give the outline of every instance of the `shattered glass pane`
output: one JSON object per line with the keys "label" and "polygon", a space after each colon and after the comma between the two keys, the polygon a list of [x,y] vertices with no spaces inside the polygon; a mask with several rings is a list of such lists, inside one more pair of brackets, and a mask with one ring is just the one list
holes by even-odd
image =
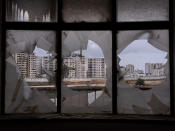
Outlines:
{"label": "shattered glass pane", "polygon": [[9,21],[14,21],[31,22],[55,22],[57,19],[57,0],[7,0],[6,9],[6,20]]}
{"label": "shattered glass pane", "polygon": [[63,21],[66,22],[108,22],[112,20],[112,0],[63,0],[63,11],[62,9],[63,15]]}
{"label": "shattered glass pane", "polygon": [[5,112],[8,113],[49,113],[56,112],[57,106],[57,97],[55,79],[56,67],[56,53],[55,48],[56,40],[56,36],[55,32],[51,31],[35,31],[13,30],[7,30],[6,47],[6,76],[5,99]]}
{"label": "shattered glass pane", "polygon": [[62,104],[62,110],[61,108],[62,113],[110,113],[112,109],[111,101],[112,101],[111,85],[112,81],[112,53],[108,53],[112,51],[112,36],[110,31],[62,31],[62,61],[63,59],[62,66],[62,100],[61,98]]}
{"label": "shattered glass pane", "polygon": [[120,31],[117,36],[118,37],[117,50],[117,82],[117,90],[118,88],[117,95],[117,104],[119,114],[155,114],[170,115],[170,96],[169,61],[169,39],[168,30],[139,30],[137,31]]}
{"label": "shattered glass pane", "polygon": [[169,19],[169,0],[117,0],[117,20],[122,22],[125,21],[165,21]]}

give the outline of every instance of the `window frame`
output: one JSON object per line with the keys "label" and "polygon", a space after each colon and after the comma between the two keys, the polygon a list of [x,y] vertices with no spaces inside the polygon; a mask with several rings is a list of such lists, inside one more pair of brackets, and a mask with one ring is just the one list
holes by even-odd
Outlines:
{"label": "window frame", "polygon": [[[62,15],[62,0],[57,0],[57,13],[57,21],[52,23],[34,22],[12,22],[6,21],[6,0],[0,0],[0,19],[0,27],[1,31],[0,38],[0,45],[1,53],[0,59],[2,64],[0,64],[0,69],[1,73],[0,80],[1,85],[0,90],[0,120],[3,115],[7,116],[7,119],[11,119],[8,114],[5,113],[5,71],[6,65],[5,61],[6,45],[6,30],[30,30],[56,31],[56,51],[58,56],[57,59],[57,71],[56,75],[57,97],[57,112],[53,118],[58,115],[62,116],[61,119],[64,119],[66,114],[71,118],[75,115],[67,113],[65,114],[61,113],[61,76],[62,54],[62,31],[70,30],[87,31],[112,31],[112,114],[100,114],[100,118],[99,116],[98,119],[103,119],[107,115],[107,119],[113,119],[118,120],[131,118],[132,120],[145,119],[152,120],[153,118],[156,120],[162,119],[160,120],[172,119],[174,115],[175,110],[174,103],[175,99],[175,95],[174,84],[175,86],[174,77],[175,73],[174,68],[175,62],[174,58],[175,54],[174,52],[175,48],[174,44],[175,34],[174,32],[175,28],[174,24],[175,10],[172,8],[175,7],[175,3],[173,0],[169,0],[169,21],[153,21],[131,22],[117,22],[117,14],[116,10],[117,6],[117,0],[112,0],[112,22],[93,22],[89,23],[89,22],[83,23],[85,22],[75,23],[64,23]],[[117,42],[117,31],[131,30],[129,31],[136,30],[156,30],[156,29],[160,30],[163,29],[167,29],[169,32],[169,55],[170,89],[170,116],[148,115],[122,115],[117,113],[117,83],[116,62],[117,54],[116,56]],[[38,119],[38,114],[32,115],[34,114],[23,114],[21,119],[28,117],[34,116],[34,119]],[[86,119],[85,114],[87,113],[81,113],[82,117],[79,119]],[[40,114],[39,116],[46,116],[47,119],[46,114]],[[98,116],[94,113],[95,118]],[[77,119],[76,114],[74,119]],[[89,116],[89,114],[86,115]]]}

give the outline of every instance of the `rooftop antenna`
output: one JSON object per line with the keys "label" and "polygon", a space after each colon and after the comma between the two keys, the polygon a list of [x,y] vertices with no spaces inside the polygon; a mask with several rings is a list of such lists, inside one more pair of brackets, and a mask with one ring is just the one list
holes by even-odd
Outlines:
{"label": "rooftop antenna", "polygon": [[80,43],[80,56],[79,54],[80,59],[80,63],[82,63],[82,47]]}
{"label": "rooftop antenna", "polygon": [[82,46],[80,44],[80,57],[82,57]]}

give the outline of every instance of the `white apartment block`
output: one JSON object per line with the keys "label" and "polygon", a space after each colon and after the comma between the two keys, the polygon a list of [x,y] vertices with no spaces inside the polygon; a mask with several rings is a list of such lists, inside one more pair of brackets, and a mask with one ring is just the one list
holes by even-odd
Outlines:
{"label": "white apartment block", "polygon": [[41,77],[40,76],[42,73],[42,57],[40,56],[36,56],[36,71],[37,77]]}
{"label": "white apartment block", "polygon": [[90,78],[106,78],[106,65],[104,59],[105,58],[88,58],[88,68],[87,77]]}
{"label": "white apartment block", "polygon": [[13,58],[14,58],[16,63],[18,66],[18,68],[20,72],[22,77],[25,78],[27,75],[27,59],[24,54],[25,53],[15,53],[17,54],[13,54]]}
{"label": "white apartment block", "polygon": [[36,76],[36,58],[34,54],[30,54],[28,57],[28,62],[27,67],[28,65],[28,70],[27,70],[28,72],[27,75],[28,73],[27,77],[31,78],[35,78]]}
{"label": "white apartment block", "polygon": [[126,70],[127,74],[130,74],[134,72],[134,65],[130,64],[126,65]]}
{"label": "white apartment block", "polygon": [[104,60],[104,58],[85,58],[84,56],[80,57],[79,55],[75,55],[73,56],[64,58],[64,63],[67,67],[68,75],[64,77],[67,78],[105,78],[106,76],[106,66]]}
{"label": "white apartment block", "polygon": [[75,71],[76,69],[76,78],[87,78],[88,64],[88,59],[84,57],[76,57],[76,64],[77,62],[76,66]]}
{"label": "white apartment block", "polygon": [[165,71],[164,67],[162,63],[145,63],[145,73],[148,77],[148,75],[155,76],[164,76],[165,75]]}
{"label": "white apartment block", "polygon": [[69,68],[65,70],[69,72],[67,74],[69,75],[64,77],[71,78],[76,78],[76,71],[75,70],[76,66],[76,62],[74,57],[66,57],[64,60],[64,64]]}
{"label": "white apartment block", "polygon": [[52,57],[50,56],[46,56],[42,57],[42,68],[44,68],[49,71],[55,71],[57,67],[56,68],[57,63],[56,65],[56,59],[52,60]]}
{"label": "white apartment block", "polygon": [[22,78],[26,78],[29,77],[34,78],[36,75],[35,60],[35,55],[33,54],[31,54],[27,56],[26,57],[24,53],[15,53],[17,54],[13,54],[13,56],[17,65],[18,65],[19,70],[21,74]]}
{"label": "white apartment block", "polygon": [[43,67],[44,68],[47,70],[51,71],[55,71],[57,67],[55,66],[57,66],[56,61],[56,59],[52,60],[51,56],[44,56],[46,57],[38,56],[33,55],[35,54],[31,54],[27,56],[26,57],[24,53],[17,53],[12,56],[14,57],[16,64],[17,62],[18,67],[22,77],[25,78],[39,78],[43,72],[42,71]]}
{"label": "white apartment block", "polygon": [[87,78],[88,63],[88,59],[84,57],[80,57],[77,55],[78,56],[68,57],[64,58],[64,64],[68,67],[67,71],[68,69],[68,76],[65,77],[70,78]]}

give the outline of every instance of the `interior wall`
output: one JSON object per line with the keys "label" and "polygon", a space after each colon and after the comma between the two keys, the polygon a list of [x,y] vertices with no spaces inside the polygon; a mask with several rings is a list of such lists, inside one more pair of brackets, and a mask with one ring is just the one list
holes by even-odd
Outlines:
{"label": "interior wall", "polygon": [[139,120],[135,121],[135,120],[130,121],[130,120],[126,121],[104,120],[62,120],[40,120],[42,121],[36,120],[15,120],[11,121],[7,120],[5,121],[0,121],[0,129],[4,131],[8,131],[9,130],[11,131],[15,129],[16,130],[34,131],[43,130],[41,131],[56,130],[63,131],[67,130],[72,131],[72,130],[81,131],[83,130],[84,131],[94,130],[99,131],[109,131],[107,130],[113,131],[117,131],[115,130],[121,131],[125,130],[129,131],[134,130],[138,130],[147,131],[151,129],[152,130],[156,130],[163,131],[168,129],[168,131],[174,131],[175,129],[175,125],[173,121],[169,122],[163,121],[145,121]]}

